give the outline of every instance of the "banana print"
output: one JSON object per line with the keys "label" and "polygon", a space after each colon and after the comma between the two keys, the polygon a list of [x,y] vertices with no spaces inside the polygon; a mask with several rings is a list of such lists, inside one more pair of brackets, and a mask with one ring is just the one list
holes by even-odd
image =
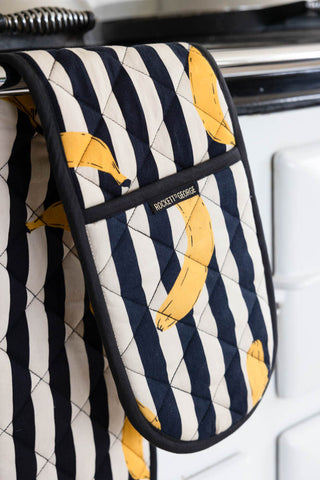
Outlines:
{"label": "banana print", "polygon": [[191,47],[189,53],[188,61],[189,65],[189,75],[194,104],[209,136],[219,143],[230,145],[235,145],[235,138],[229,126],[224,117],[225,115],[221,108],[218,95],[217,83],[217,79],[213,70],[206,58],[195,47]]}
{"label": "banana print", "polygon": [[160,422],[158,418],[155,414],[153,414],[151,410],[142,404],[141,402],[137,401],[138,406],[140,410],[146,419],[156,428],[160,430],[161,430],[161,426]]}
{"label": "banana print", "polygon": [[[134,428],[126,416],[124,423],[122,434],[122,447],[128,470],[132,478],[136,480],[149,479],[150,477],[150,473],[144,459],[143,444],[143,439],[139,432]],[[148,408],[138,401],[137,402],[138,406],[145,418],[156,428],[160,430],[161,426],[159,420]]]}
{"label": "banana print", "polygon": [[164,331],[176,324],[176,322],[186,316],[193,307],[199,296],[206,280],[208,271],[208,265],[211,259],[214,249],[214,239],[210,216],[208,211],[200,196],[196,195],[191,198],[181,201],[174,206],[180,210],[185,222],[188,244],[183,265],[177,278],[166,299],[161,306],[156,316],[156,325],[159,330]]}
{"label": "banana print", "polygon": [[134,480],[150,479],[150,472],[148,468],[144,459],[143,444],[143,438],[139,432],[134,428],[126,416],[124,423],[122,434],[122,446],[123,452],[129,473]]}
{"label": "banana print", "polygon": [[36,128],[40,126],[40,122],[37,116],[37,110],[32,97],[31,95],[20,95],[22,96],[17,96],[7,97],[2,100],[4,100],[12,104],[20,110],[24,112],[28,116],[33,127]]}
{"label": "banana print", "polygon": [[107,145],[100,139],[88,133],[78,132],[61,132],[61,137],[63,145],[69,168],[86,167],[94,168],[112,175],[118,185],[128,184],[130,182],[120,171]]}
{"label": "banana print", "polygon": [[251,345],[247,353],[247,370],[252,396],[253,406],[259,401],[265,389],[268,382],[268,369],[264,362],[264,355],[263,348],[262,344],[260,340],[255,340]]}
{"label": "banana print", "polygon": [[29,232],[31,232],[36,229],[40,227],[45,226],[57,228],[62,228],[62,229],[70,231],[69,224],[65,212],[64,207],[60,201],[55,203],[50,206],[34,221],[26,223],[26,226]]}

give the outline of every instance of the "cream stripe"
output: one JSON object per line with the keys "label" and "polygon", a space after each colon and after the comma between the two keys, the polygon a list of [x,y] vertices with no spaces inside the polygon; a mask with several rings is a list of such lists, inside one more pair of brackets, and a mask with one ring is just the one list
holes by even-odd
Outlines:
{"label": "cream stripe", "polygon": [[[145,462],[150,472],[150,466],[151,468],[150,461],[151,463],[150,452],[150,445],[148,441],[144,438],[143,439],[143,456],[145,460]],[[151,480],[153,480],[152,478]]]}
{"label": "cream stripe", "polygon": [[44,50],[35,50],[33,51],[29,51],[25,52],[29,56],[34,59],[34,60],[42,71],[46,78],[47,77],[49,76],[55,61],[54,57],[48,52]]}
{"label": "cream stripe", "polygon": [[66,252],[63,261],[63,268],[65,283],[65,322],[74,330],[80,323],[83,318],[84,312],[84,304],[85,286],[83,273],[80,262],[77,256],[72,237],[70,232],[64,231],[63,236],[64,248]]}
{"label": "cream stripe", "polygon": [[0,342],[6,334],[9,320],[10,298],[10,282],[8,273],[6,269],[7,263],[7,256],[6,252],[10,225],[10,195],[8,186],[6,182],[7,181],[9,169],[7,163],[10,157],[12,149],[17,133],[16,129],[17,119],[17,110],[14,106],[3,100],[0,100],[0,142],[1,146],[0,153],[0,199],[1,203],[0,216],[0,223],[1,227],[0,234],[0,280],[1,294],[0,325]]}
{"label": "cream stripe", "polygon": [[114,436],[119,437],[119,435],[122,430],[123,424],[124,424],[125,414],[118,397],[117,390],[111,371],[109,367],[106,358],[105,360],[105,368],[104,375],[107,391],[108,399],[109,421],[109,425],[108,429]]}
{"label": "cream stripe", "polygon": [[[174,161],[174,157],[170,137],[166,126],[163,122],[163,110],[157,90],[153,81],[138,51],[134,48],[129,48],[124,59],[124,66],[132,80],[138,95],[145,116],[149,137],[149,143],[153,146],[152,150],[158,170],[159,178],[169,175],[176,172],[176,167]],[[131,190],[138,188],[138,184],[137,179],[131,186]]]}
{"label": "cream stripe", "polygon": [[8,480],[16,480],[15,455],[15,449],[12,437],[5,432],[0,435],[0,478]]}
{"label": "cream stripe", "polygon": [[[79,48],[72,50],[77,54],[84,64],[93,87],[97,96],[101,112],[104,113],[103,118],[110,133],[115,154],[115,158],[121,172],[124,175],[129,179],[135,179],[137,170],[136,166],[137,164],[132,144],[126,128],[126,123],[116,98],[113,92],[109,76],[99,54]],[[122,187],[123,193],[127,191],[129,187]],[[90,205],[97,204],[96,200],[90,202]],[[87,172],[82,172],[87,176]],[[105,201],[102,197],[101,202]],[[89,205],[89,198],[87,202]]]}
{"label": "cream stripe", "polygon": [[113,478],[121,480],[123,479],[127,479],[128,475],[128,471],[123,453],[121,441],[123,424],[124,424],[125,414],[118,397],[117,391],[112,374],[106,361],[106,367],[104,376],[106,384],[108,399],[109,421],[109,427],[108,427],[110,439],[110,460]]}
{"label": "cream stripe", "polygon": [[[80,132],[88,133],[86,122],[79,103],[74,96],[70,79],[63,66],[58,62],[56,62],[50,78],[49,82],[55,93],[63,119],[65,126],[65,131]],[[86,167],[78,167],[76,170],[79,183],[86,208],[100,203],[104,201],[104,197],[99,187],[99,173],[97,169]],[[42,68],[47,77],[49,72],[45,63],[40,55],[39,62],[39,67]],[[34,52],[28,52],[33,57]]]}
{"label": "cream stripe", "polygon": [[[151,307],[151,315],[155,323],[157,313],[167,295],[167,293],[161,281],[161,274],[156,251],[153,242],[150,238],[150,229],[147,215],[143,206],[137,208],[129,223],[135,230],[130,230],[142,278],[142,285],[146,294],[147,302],[149,305],[152,298]],[[187,392],[191,392],[191,385],[188,372],[183,358],[183,351],[179,335],[176,328],[170,328],[165,332],[157,331],[160,344],[166,363],[167,374],[170,382],[174,378],[173,386],[180,387]],[[190,439],[197,427],[197,419],[191,395],[184,395],[177,389],[173,389],[173,393],[175,397],[181,418],[182,430],[182,439]],[[129,349],[126,356],[127,361],[129,366],[133,367],[134,362],[131,350]],[[144,235],[137,233],[136,230],[144,232]],[[148,257],[148,263],[144,260]],[[130,354],[130,362],[127,358]]]}
{"label": "cream stripe", "polygon": [[[77,333],[72,333],[68,338],[65,345],[69,368],[70,386],[70,400],[76,405],[81,408],[85,405],[90,394],[91,387],[89,366],[86,348],[84,341]],[[64,258],[62,265],[64,274],[65,294],[65,323],[74,328],[80,323],[83,317],[84,309],[85,288],[83,275],[78,258],[72,253],[68,253]],[[75,450],[76,468],[76,472],[80,472],[86,478],[93,478],[95,473],[95,461],[96,459],[94,438],[92,425],[90,417],[80,412],[71,425]],[[70,232],[66,231],[63,234],[63,242],[68,245],[73,245],[70,236]]]}
{"label": "cream stripe", "polygon": [[[136,208],[134,213],[129,220],[129,230],[135,252],[137,256],[137,260],[141,276],[142,287],[146,297],[147,304],[149,305],[160,280],[161,274],[157,256],[153,242],[150,238],[150,233],[147,214],[143,205],[140,205]],[[146,232],[143,234],[139,232]]]}
{"label": "cream stripe", "polygon": [[[5,430],[12,421],[13,410],[12,375],[11,363],[9,358],[7,354],[2,350],[3,346],[1,343],[0,356],[1,373],[0,378],[0,393],[1,391],[0,400],[0,434],[1,430]],[[0,468],[2,463],[0,462]],[[14,452],[14,445],[13,450]]]}
{"label": "cream stripe", "polygon": [[[68,337],[65,345],[69,368],[70,384],[70,398],[71,402],[81,408],[83,407],[90,395],[90,383],[89,368],[85,344],[81,338],[75,332]],[[82,472],[85,478],[93,478],[95,471],[95,446],[91,419],[81,411],[71,425],[73,436],[75,450],[76,468],[76,472]]]}
{"label": "cream stripe", "polygon": [[[190,81],[179,59],[171,49],[171,48],[165,45],[155,45],[153,47],[157,52],[162,60],[170,76],[178,95],[177,97],[181,106],[188,130],[194,158],[194,165],[208,158],[208,143],[207,134],[203,126],[201,119],[194,106],[193,101],[192,93],[190,85]],[[188,49],[188,44],[181,44],[186,48]]]}
{"label": "cream stripe", "polygon": [[6,428],[12,421],[13,410],[12,375],[11,363],[9,357],[3,350],[6,350],[6,341],[5,337],[8,327],[10,307],[10,282],[9,275],[6,269],[7,263],[7,248],[10,223],[10,195],[8,186],[6,182],[8,175],[8,168],[7,163],[11,153],[16,136],[17,111],[15,107],[4,101],[0,101],[0,141],[1,145],[0,154],[0,200],[1,204],[0,215],[0,222],[1,226],[0,235],[0,278],[1,298],[0,321],[0,370],[1,372],[0,379],[0,475],[1,478],[16,479],[15,462],[15,449],[13,438],[5,433],[2,433],[1,430]]}
{"label": "cream stripe", "polygon": [[[110,108],[118,105],[113,94],[111,98],[115,100],[113,104],[109,103],[107,113],[108,117],[104,116],[104,120],[112,138],[113,146],[116,160],[118,164],[120,172],[124,175],[131,181],[137,176],[137,163],[134,150],[129,136],[127,132],[124,128],[114,121],[110,120],[109,116],[112,118],[114,110]],[[127,191],[132,190],[132,183],[129,187],[122,187],[122,193],[126,193]]]}
{"label": "cream stripe", "polygon": [[[248,320],[248,311],[238,282],[239,276],[238,267],[230,248],[229,236],[223,213],[220,207],[208,199],[213,195],[216,199],[218,195],[218,187],[213,174],[202,191],[203,195],[203,200],[210,214],[215,242],[215,252],[220,273],[221,271],[228,299],[230,309],[233,315],[235,323],[235,332],[237,341],[239,341],[244,328]],[[213,189],[216,192],[212,193]]]}
{"label": "cream stripe", "polygon": [[125,55],[128,49],[127,47],[117,45],[117,46],[112,47],[108,47],[108,48],[112,48],[115,52],[118,57],[120,63],[122,63],[124,60]]}
{"label": "cream stripe", "polygon": [[[205,185],[201,181],[201,188],[203,201],[206,205],[211,217],[215,244],[215,252],[219,268],[225,275],[223,279],[229,306],[235,322],[235,333],[238,346],[240,343],[242,334],[248,319],[248,311],[242,295],[241,290],[237,282],[239,277],[238,270],[235,260],[229,248],[230,245],[228,232],[223,214],[219,206],[218,206],[207,198],[214,198],[217,203],[219,200],[219,191],[214,176],[210,176]],[[213,335],[212,342],[214,342],[214,336],[217,336],[217,328],[210,309],[206,308],[202,316],[199,327],[203,330]],[[217,383],[223,374],[210,368],[210,374],[214,375],[211,381],[213,394],[216,391]],[[251,403],[250,389],[246,366],[241,357],[240,361],[248,393],[248,402]],[[208,365],[224,365],[223,354],[220,347],[219,352],[220,359],[213,361]],[[224,419],[223,424],[225,425],[232,421],[230,416],[227,420],[225,412],[223,414]],[[210,356],[215,349],[209,346],[206,350],[206,355]],[[217,419],[217,423],[216,428],[221,427],[220,423],[222,419]],[[221,384],[217,393],[221,396],[221,392],[223,385]],[[223,394],[226,398],[230,398],[226,390]],[[229,275],[232,280],[228,279]]]}
{"label": "cream stripe", "polygon": [[48,462],[40,473],[37,478],[37,480],[56,480],[58,479],[56,467],[50,463]]}
{"label": "cream stripe", "polygon": [[34,411],[35,431],[35,451],[37,452],[47,459],[51,456],[55,448],[55,429],[54,408],[50,386],[45,381],[40,381],[32,393],[32,399]]}
{"label": "cream stripe", "polygon": [[[238,268],[231,250],[229,250],[230,245],[228,231],[225,222],[224,216],[221,208],[204,198],[205,203],[211,216],[213,229],[215,240],[215,250],[219,271],[223,273],[222,277],[228,300],[228,304],[235,323],[235,334],[238,347],[241,345],[241,338],[248,321],[248,310],[242,294],[241,289],[238,283],[239,275]],[[240,362],[247,390],[248,405],[250,405],[251,397],[249,394],[251,391],[246,366],[241,357]],[[211,176],[210,188],[215,190],[214,196],[218,196],[218,188],[214,176]],[[203,191],[203,195],[210,194],[206,187]],[[226,256],[226,248],[229,249]]]}
{"label": "cream stripe", "polygon": [[56,61],[52,70],[51,71],[49,79],[51,83],[54,83],[61,86],[63,89],[73,95],[73,89],[71,81],[62,64],[57,61]]}
{"label": "cream stripe", "polygon": [[[148,305],[153,297],[151,315],[155,322],[156,313],[167,294],[160,280],[160,272],[157,256],[153,242],[150,238],[149,222],[144,207],[142,206],[137,208],[129,223],[134,229],[130,229],[131,238],[133,242],[142,279],[142,286],[146,295]],[[190,392],[191,386],[188,373],[183,360],[177,372],[177,368],[183,355],[180,339],[176,329],[173,328],[164,333],[157,330],[160,344],[166,363],[168,378],[171,379],[175,374],[175,381],[177,385],[181,377],[184,383],[184,389]],[[190,395],[184,396],[182,404],[180,391],[174,388],[173,391],[181,417],[182,429],[182,438],[188,438],[192,435],[197,424],[193,401]],[[123,357],[124,363],[134,370],[144,375],[144,370],[134,342],[133,341]],[[154,295],[156,289],[162,291],[163,295]],[[145,404],[143,397],[138,397],[141,402]],[[136,230],[144,232],[144,236],[136,231]],[[145,262],[145,258],[148,258],[148,262]]]}
{"label": "cream stripe", "polygon": [[96,469],[95,462],[96,458],[95,445],[93,434],[91,419],[84,413],[81,410],[72,424],[72,429],[75,452],[76,466],[76,476],[81,478],[88,479],[94,478]]}
{"label": "cream stripe", "polygon": [[[262,288],[265,292],[265,274],[262,259],[261,251],[258,243],[258,239],[255,230],[255,225],[254,227],[254,232],[251,225],[242,225],[243,232],[249,254],[252,260],[254,271],[254,285],[257,292],[263,282]],[[271,363],[272,362],[273,350],[273,331],[270,310],[267,299],[263,300],[259,295],[258,299],[259,303],[265,323],[268,336],[268,349]],[[239,183],[243,191],[245,184],[247,188],[247,198],[250,198],[248,183],[244,169],[243,164],[239,162],[231,167],[231,170],[237,190]],[[252,209],[252,204],[250,200],[246,206],[246,209]],[[247,215],[247,218],[253,218],[253,213],[251,216]]]}
{"label": "cream stripe", "polygon": [[[148,134],[148,140],[151,145],[163,120],[163,113],[161,104],[153,80],[149,77],[145,66],[139,54],[133,54],[129,48],[124,58],[124,62],[123,66],[131,80],[138,96],[145,118]],[[138,189],[138,180],[134,177],[131,179],[134,180],[130,186],[130,190]]]}
{"label": "cream stripe", "polygon": [[[169,133],[165,123],[163,122],[160,127],[157,133],[156,137],[153,141],[151,150],[154,156],[158,153],[161,157],[159,159],[156,159],[159,170],[159,179],[171,173],[175,173],[177,170],[176,164],[174,162],[174,155],[171,141]],[[169,168],[168,172],[167,174],[163,167]],[[161,163],[165,163],[162,167]]]}
{"label": "cream stripe", "polygon": [[[176,166],[174,162],[170,160],[165,156],[152,148],[151,147],[152,154],[157,165],[158,173],[160,178],[167,177],[165,176],[171,175],[177,172]],[[167,143],[168,141],[171,147],[171,145],[170,139],[168,136]],[[137,187],[137,180],[135,183]],[[164,131],[164,129],[161,130]]]}
{"label": "cream stripe", "polygon": [[[194,164],[197,164],[204,160],[208,158],[208,138],[201,119],[196,109],[193,104],[192,99],[191,90],[189,100],[185,100],[183,97],[179,96],[178,97],[183,113],[187,127],[193,152]],[[187,77],[185,72],[182,77]]]}
{"label": "cream stripe", "polygon": [[[161,44],[150,44],[158,54],[160,58],[164,64],[170,76],[175,90],[176,90],[179,84],[181,77],[182,72],[184,69],[184,67],[179,60],[176,55],[170,47],[163,43]],[[186,46],[186,44],[183,45]]]}
{"label": "cream stripe", "polygon": [[[139,362],[138,369],[139,372],[144,372],[139,353],[135,341],[131,341],[133,334],[124,302],[121,296],[120,286],[113,259],[110,259],[111,252],[110,241],[106,221],[102,220],[93,224],[87,225],[86,228],[97,270],[100,274],[99,276],[110,317],[113,321],[113,326],[118,348],[121,356],[125,352],[130,342],[130,347],[134,359]],[[151,411],[156,412],[155,407],[145,376],[126,370],[130,380],[133,376],[133,385],[136,398],[141,400]],[[129,219],[132,213],[132,209],[126,212]],[[130,368],[130,361],[127,367]]]}
{"label": "cream stripe", "polygon": [[[26,286],[29,291],[28,296],[29,303],[26,312],[26,317],[29,335],[29,367],[40,379],[48,372],[49,364],[48,325],[46,312],[44,306],[44,296],[43,287],[45,283],[47,272],[47,243],[46,232],[44,228],[38,228],[27,235],[29,259],[29,268]],[[32,399],[34,411],[35,433],[35,451],[46,458],[50,456],[55,447],[55,431],[54,408],[50,386],[40,381],[32,393]],[[34,221],[44,210],[43,203],[45,199],[50,175],[50,168],[45,141],[42,137],[36,136],[31,143],[31,178],[26,203],[36,214],[32,214],[28,221]],[[38,297],[33,297],[30,292]]]}
{"label": "cream stripe", "polygon": [[[152,142],[163,119],[163,113],[161,104],[153,81],[149,76],[142,74],[136,70],[145,71],[145,66],[140,56],[135,57],[136,63],[130,66],[126,63],[123,66],[132,81],[139,99],[145,117],[149,140],[150,144]],[[126,62],[127,56],[126,54],[125,61]]]}
{"label": "cream stripe", "polygon": [[[217,90],[219,101],[221,108],[222,112],[224,112],[224,118],[228,125],[232,133],[234,134],[234,128],[231,119],[228,106],[224,95],[221,89],[219,81],[217,79]],[[230,145],[228,149],[227,147],[227,151],[233,147],[231,146]]]}
{"label": "cream stripe", "polygon": [[88,51],[82,48],[77,48],[73,49],[69,49],[79,57],[83,63],[89,78],[92,84],[93,88],[98,100],[101,112],[105,107],[106,103],[112,90],[112,87],[109,79],[103,62],[100,56],[97,52],[92,51]]}
{"label": "cream stripe", "polygon": [[128,480],[129,475],[127,466],[125,461],[124,456],[121,440],[121,435],[120,440],[116,439],[113,435],[110,435],[110,439],[112,446],[110,450],[110,460],[113,480]]}

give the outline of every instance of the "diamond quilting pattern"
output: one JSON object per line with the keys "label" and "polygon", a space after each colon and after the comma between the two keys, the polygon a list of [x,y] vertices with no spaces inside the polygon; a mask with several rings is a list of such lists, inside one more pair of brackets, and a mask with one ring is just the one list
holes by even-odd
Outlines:
{"label": "diamond quilting pattern", "polygon": [[[38,166],[37,161],[44,163],[44,154],[38,150],[31,159],[33,165],[31,179],[22,175],[17,178],[17,188],[13,175],[7,183],[7,176],[11,174],[10,166],[11,158],[1,170],[5,190],[0,195],[10,197],[11,204],[4,212],[5,217],[1,234],[0,279],[2,290],[0,357],[2,384],[6,387],[0,400],[0,476],[12,480],[27,470],[29,478],[45,479],[49,475],[63,475],[66,479],[93,480],[98,472],[106,478],[117,480],[127,479],[129,473],[122,451],[122,431],[125,415],[120,405],[85,291],[82,271],[71,234],[54,228],[40,228],[29,234],[24,224],[39,217],[45,209],[43,201],[48,187],[48,165]],[[112,423],[108,418],[108,402],[117,408],[112,408]],[[25,150],[24,163],[20,162],[22,170],[30,160]],[[117,460],[117,468],[111,466],[110,459],[114,455]],[[52,198],[54,186],[50,181],[48,198]],[[22,191],[27,192],[27,198],[23,197]],[[23,215],[15,215],[18,209]],[[15,141],[19,142],[19,131]],[[24,189],[20,188],[23,179]]]}
{"label": "diamond quilting pattern", "polygon": [[[114,221],[123,225],[118,231],[118,238],[113,246],[113,256],[116,250],[125,250],[127,239],[126,228],[130,232],[131,238],[139,233],[141,237],[141,250],[146,251],[145,243],[147,238],[152,248],[161,248],[163,265],[161,269],[161,277],[156,286],[156,290],[147,296],[151,300],[147,311],[146,304],[137,302],[134,290],[122,285],[122,298],[126,303],[126,315],[130,315],[129,309],[135,310],[135,326],[127,340],[127,346],[122,342],[121,352],[124,364],[129,373],[147,377],[147,381],[160,383],[168,390],[178,389],[193,398],[201,398],[190,390],[190,385],[187,380],[187,387],[182,388],[187,379],[178,376],[181,369],[185,372],[183,362],[189,350],[193,350],[197,335],[200,334],[202,344],[208,344],[205,348],[206,352],[213,350],[223,359],[224,367],[217,378],[217,370],[212,370],[210,383],[211,399],[199,424],[205,419],[210,404],[216,404],[226,410],[234,412],[233,423],[247,412],[247,389],[243,393],[245,397],[242,403],[234,408],[230,404],[230,390],[226,390],[225,380],[229,373],[235,379],[234,369],[239,369],[239,351],[244,333],[257,313],[259,300],[253,285],[245,285],[239,284],[239,278],[238,269],[233,250],[233,243],[240,231],[247,229],[257,242],[256,234],[251,225],[243,224],[241,216],[246,212],[251,204],[248,191],[248,198],[242,202],[243,210],[238,218],[224,210],[225,222],[229,223],[228,228],[230,236],[227,247],[220,242],[215,246],[219,250],[221,245],[223,253],[218,265],[210,264],[207,283],[208,294],[206,303],[195,319],[195,324],[190,324],[181,319],[179,323],[180,327],[190,333],[187,337],[183,333],[186,343],[182,357],[176,357],[176,366],[169,367],[176,373],[168,380],[167,388],[165,382],[159,378],[147,376],[140,359],[136,365],[137,356],[136,339],[139,328],[143,330],[146,317],[151,314],[153,321],[160,305],[154,300],[158,298],[157,291],[163,292],[163,282],[167,273],[173,282],[174,273],[169,270],[176,255],[184,258],[185,244],[175,238],[175,247],[169,246],[170,242],[164,245],[160,239],[148,237],[148,228],[143,217],[148,206],[135,208],[133,214],[131,210],[128,220],[120,214],[107,222],[112,230]],[[242,309],[246,310],[247,314],[237,316],[237,311],[232,306],[235,323],[236,335],[231,343],[229,331],[222,328],[224,321],[224,314],[220,312],[219,321],[220,325],[217,330],[216,320],[211,311],[210,302],[219,303],[219,292],[221,288],[221,279],[225,285],[227,293],[243,303]],[[109,268],[101,268],[100,273],[101,283],[109,302],[111,292],[119,297],[119,305],[121,301],[120,294],[113,291]],[[213,193],[213,198],[203,197],[207,203],[212,203],[215,212],[221,208],[217,193]],[[206,182],[201,181],[201,196],[203,191],[209,194],[207,184],[212,182],[209,177]],[[213,430],[224,423],[223,419],[216,419],[216,426],[211,427],[209,435],[213,435]],[[261,278],[264,274],[263,270],[258,272],[256,287],[260,284]],[[136,391],[134,380],[131,381],[137,396],[141,393],[141,386]],[[106,265],[110,265],[113,261],[111,253],[106,260]],[[125,329],[125,322],[121,321],[121,338]],[[237,398],[237,390],[239,386],[235,386],[232,394]],[[94,225],[88,225],[87,230],[89,235]],[[158,406],[157,410],[160,420],[162,408]],[[261,333],[260,338],[265,344],[266,340],[265,336]],[[116,310],[112,310],[111,317],[116,318]],[[136,278],[135,283],[144,282],[140,278]],[[224,403],[216,399],[217,392]],[[166,393],[164,402],[168,408]],[[177,263],[181,267],[183,258]],[[139,258],[138,246],[135,251]],[[246,303],[242,300],[245,294]],[[190,438],[195,437],[193,431]],[[185,235],[185,229],[180,235]],[[211,365],[217,365],[212,360]],[[247,377],[245,384],[249,385]],[[115,325],[116,337],[118,332]],[[120,332],[118,336],[120,342]]]}
{"label": "diamond quilting pattern", "polygon": [[[205,160],[208,156],[208,139],[199,143],[200,135],[193,132],[194,128],[199,129],[201,123],[193,105],[192,95],[190,87],[186,98],[186,88],[183,96],[179,92],[180,83],[187,77],[188,49],[183,50],[184,61],[176,59],[175,71],[176,79],[173,84],[168,74],[168,82],[160,77],[155,66],[149,71],[142,70],[132,64],[133,59],[126,63],[127,55],[132,56],[132,48],[127,48],[122,60],[116,61],[115,52],[119,53],[117,49],[107,48],[98,52],[111,70],[115,68],[115,73],[109,73],[111,81],[111,88],[103,106],[93,102],[89,103],[75,91],[73,93],[64,89],[64,85],[58,82],[59,75],[55,75],[55,70],[61,68],[61,63],[68,70],[68,65],[64,63],[64,57],[57,55],[51,70],[51,75],[48,79],[54,90],[58,88],[65,90],[63,94],[73,98],[82,109],[85,117],[85,112],[90,111],[90,119],[95,119],[90,127],[90,133],[97,136],[101,129],[103,117],[111,129],[110,122],[124,131],[124,135],[129,136],[136,154],[140,151],[142,156],[139,160],[137,173],[132,178],[132,165],[129,166],[130,173],[125,176],[131,180],[131,187],[121,189],[126,192],[145,184],[144,177],[147,183],[173,173],[171,162],[175,165],[177,170]],[[158,123],[154,123],[155,105],[151,106],[150,115],[147,110],[149,106],[142,107],[142,114],[145,118],[146,123],[145,127],[140,121],[129,122],[135,130],[131,130],[125,116],[123,121],[119,123],[119,107],[115,108],[114,115],[110,101],[118,100],[122,109],[121,98],[116,95],[124,95],[129,85],[125,84],[124,75],[125,70],[130,82],[138,92],[137,102],[144,102],[145,93],[139,92],[140,86],[146,81],[155,85],[159,95],[166,99],[162,103],[162,113]],[[168,157],[165,143],[156,141],[166,121],[177,123],[181,115],[186,118],[188,134],[193,140],[191,147],[180,160],[177,156]],[[108,191],[101,181],[101,175],[93,177],[82,168],[75,168],[77,175],[82,177],[81,187],[85,205],[90,205],[86,199],[86,182],[91,196],[93,185],[104,192],[106,198],[110,198],[110,191],[114,191],[112,184],[108,179]],[[146,176],[144,170],[153,162],[152,151],[156,152],[169,161],[169,168],[163,166],[159,168],[157,177],[152,178],[153,172]],[[117,139],[122,140],[120,135],[114,135],[112,139],[115,144],[112,148],[120,152],[121,147],[117,147]],[[137,104],[132,106],[131,111],[140,111],[141,107]],[[225,119],[228,115],[228,108],[225,104],[226,111],[221,118]],[[91,75],[90,80],[95,89],[95,80]],[[120,166],[126,164],[119,158],[117,160]],[[172,132],[170,141],[174,141],[172,135],[178,135]],[[186,154],[191,155],[192,159],[186,158]],[[148,125],[153,125],[152,133]],[[132,58],[140,57],[136,54]],[[69,71],[70,79],[73,76]],[[224,102],[221,92],[221,101]],[[99,190],[96,197],[99,198]],[[134,156],[131,160],[135,162]],[[83,54],[79,55],[84,59]],[[130,75],[131,71],[135,76]],[[170,150],[173,156],[174,151]],[[88,81],[87,76],[84,81]]]}
{"label": "diamond quilting pattern", "polygon": [[[265,278],[248,185],[242,162],[199,181],[199,204],[190,202],[175,215],[176,207],[153,216],[147,203],[86,227],[89,240],[121,355],[135,398],[157,416],[163,432],[173,438],[185,440],[206,439],[227,430],[251,410],[254,401],[250,389],[254,360],[264,364],[268,376],[272,358],[272,331],[269,307],[266,297]],[[229,150],[234,144],[233,128],[228,105],[207,61],[197,49],[184,44],[132,48],[100,48],[94,53],[99,75],[94,74],[91,51],[79,50],[54,52],[50,71],[42,69],[60,104],[62,121],[59,129],[89,135],[88,147],[74,164],[75,168],[70,170],[81,205],[92,206],[132,190]],[[57,353],[57,371],[48,368],[48,381],[57,395],[69,381],[65,374],[61,379],[57,373],[67,365],[71,374],[76,371],[74,350],[84,348],[74,335],[86,336],[86,325],[73,318],[66,327],[57,329],[69,342]],[[56,272],[47,284],[66,282],[68,260],[74,249],[70,241],[66,240],[59,256],[52,256],[50,265]],[[197,62],[212,79],[210,94],[219,108],[213,114],[202,90],[194,84]],[[112,166],[101,163],[94,165],[85,156],[95,137],[109,150]],[[211,234],[203,242],[215,246],[208,259],[204,252],[191,247],[201,236],[193,216],[202,211],[203,221],[199,228],[205,238],[204,225]],[[93,394],[93,377],[74,397],[75,383],[69,382],[70,400],[82,411],[84,407],[82,400]],[[50,330],[61,312],[65,312],[65,305],[56,307],[55,295],[48,297],[44,288]],[[95,362],[86,345],[88,359],[87,376]],[[73,429],[71,420],[69,431],[62,435],[69,446]],[[130,146],[127,159],[123,158],[125,144]],[[74,122],[70,115],[71,110],[79,112]],[[184,308],[190,298],[194,300],[188,311]],[[65,408],[66,419],[72,419],[72,413]],[[65,289],[65,303],[72,292]],[[62,240],[58,235],[51,245]],[[101,88],[103,78],[108,88]],[[119,178],[126,178],[126,183],[120,183]],[[86,302],[85,315],[90,313]],[[58,268],[62,256],[63,268]],[[64,89],[64,75],[68,80]],[[220,368],[214,368],[218,359]],[[174,220],[179,215],[180,223]]]}

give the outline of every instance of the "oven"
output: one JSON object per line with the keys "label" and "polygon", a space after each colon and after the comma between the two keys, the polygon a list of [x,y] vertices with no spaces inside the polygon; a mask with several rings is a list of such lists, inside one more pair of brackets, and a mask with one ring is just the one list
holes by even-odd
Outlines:
{"label": "oven", "polygon": [[[209,2],[198,2],[198,12],[191,2],[180,7],[183,2],[119,2],[108,5],[104,2],[91,1],[99,20],[95,29],[81,36],[56,35],[53,39],[54,46],[119,43],[124,44],[173,40],[186,40],[203,44],[212,52],[226,79],[238,111],[253,177],[274,277],[278,315],[279,342],[276,370],[265,396],[254,415],[235,433],[211,448],[194,454],[178,455],[158,450],[158,480],[320,480],[319,438],[320,434],[320,361],[318,344],[320,336],[320,250],[319,246],[320,160],[320,2],[273,2],[258,6],[253,2],[242,3],[231,1],[222,8]],[[26,35],[12,37],[8,32],[3,38],[3,49],[32,48],[49,46],[48,36],[42,37],[41,45]],[[15,87],[21,92],[24,86]]]}

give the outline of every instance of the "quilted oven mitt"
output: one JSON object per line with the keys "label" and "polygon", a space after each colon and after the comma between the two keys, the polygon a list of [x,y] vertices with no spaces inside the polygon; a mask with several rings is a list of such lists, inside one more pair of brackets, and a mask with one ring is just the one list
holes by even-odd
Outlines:
{"label": "quilted oven mitt", "polygon": [[[51,171],[44,138],[38,133],[39,125],[31,97],[21,96],[0,99],[0,225],[0,271],[1,293],[0,332],[1,337],[0,360],[0,480],[55,480],[60,479],[95,480],[129,480],[156,479],[156,464],[155,449],[132,427],[121,406],[90,306],[79,259],[67,222],[56,224],[53,217],[46,214],[59,199]],[[38,221],[48,216],[48,221]]]}
{"label": "quilted oven mitt", "polygon": [[176,452],[192,452],[208,447],[233,432],[250,416],[266,389],[274,364],[276,337],[274,298],[266,249],[246,154],[234,106],[223,79],[211,55],[201,47],[182,43],[34,51],[3,55],[0,59],[19,72],[29,86],[44,129],[51,164],[62,202],[50,206],[38,221],[47,222],[51,216],[56,224],[69,224],[81,260],[92,306],[122,404],[130,421],[139,432],[157,446]]}

